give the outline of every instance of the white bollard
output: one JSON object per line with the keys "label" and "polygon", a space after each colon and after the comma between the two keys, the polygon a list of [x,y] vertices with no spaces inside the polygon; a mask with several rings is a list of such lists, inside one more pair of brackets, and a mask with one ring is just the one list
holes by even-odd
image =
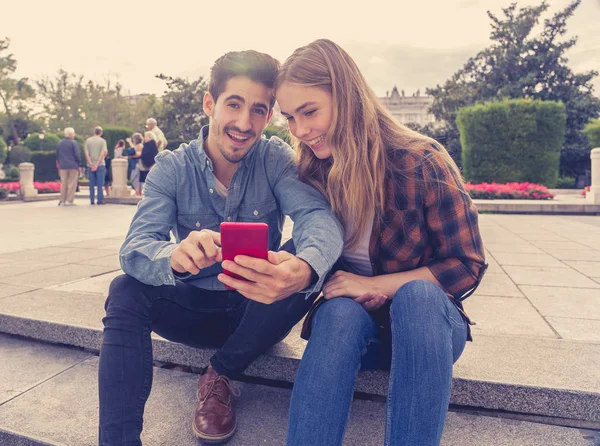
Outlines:
{"label": "white bollard", "polygon": [[21,199],[26,200],[30,198],[35,198],[39,192],[35,189],[33,184],[34,178],[34,172],[35,166],[31,163],[25,162],[18,165],[20,176],[20,195]]}
{"label": "white bollard", "polygon": [[127,168],[128,162],[127,158],[116,158],[111,161],[112,177],[111,197],[126,197],[130,195],[130,193],[127,184]]}
{"label": "white bollard", "polygon": [[586,202],[593,204],[600,204],[600,148],[593,148],[590,155],[591,159],[591,182],[590,191],[586,193]]}

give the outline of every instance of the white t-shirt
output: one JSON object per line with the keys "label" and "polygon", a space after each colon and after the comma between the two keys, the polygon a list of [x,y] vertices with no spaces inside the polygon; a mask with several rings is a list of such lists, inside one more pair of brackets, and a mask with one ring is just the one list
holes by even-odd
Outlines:
{"label": "white t-shirt", "polygon": [[215,188],[216,192],[224,199],[227,199],[228,194],[228,190],[215,176]]}
{"label": "white t-shirt", "polygon": [[361,237],[359,242],[355,248],[351,250],[347,248],[349,236],[357,226],[353,222],[349,222],[346,229],[345,241],[346,245],[344,248],[341,258],[351,267],[353,273],[363,276],[374,276],[369,253],[369,247],[371,235],[373,227],[373,216],[370,220],[370,223]]}

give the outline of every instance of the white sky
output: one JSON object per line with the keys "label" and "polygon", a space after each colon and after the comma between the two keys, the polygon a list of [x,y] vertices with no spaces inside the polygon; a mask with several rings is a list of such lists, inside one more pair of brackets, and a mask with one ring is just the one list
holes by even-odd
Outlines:
{"label": "white sky", "polygon": [[[116,76],[130,94],[146,92],[160,94],[165,90],[165,84],[153,76],[161,72],[174,76],[195,76],[205,72],[220,55],[230,50],[251,49],[267,52],[282,61],[297,47],[326,36],[341,45],[368,44],[393,45],[453,51],[462,48],[484,48],[488,42],[490,27],[486,9],[500,15],[500,8],[508,6],[512,0],[421,0],[406,2],[395,0],[340,1],[314,0],[260,2],[248,0],[173,0],[169,1],[109,0],[90,2],[78,0],[57,0],[49,2],[25,0],[7,0],[2,8],[2,22],[0,37],[11,38],[11,50],[18,62],[17,75],[38,79],[44,76],[53,76],[60,67],[99,82],[110,75]],[[579,35],[579,46],[583,50],[600,52],[600,0],[585,0],[567,27]],[[550,0],[552,12],[565,6],[570,0]],[[518,5],[539,4],[539,1],[525,0]],[[586,65],[583,69],[600,68]]]}

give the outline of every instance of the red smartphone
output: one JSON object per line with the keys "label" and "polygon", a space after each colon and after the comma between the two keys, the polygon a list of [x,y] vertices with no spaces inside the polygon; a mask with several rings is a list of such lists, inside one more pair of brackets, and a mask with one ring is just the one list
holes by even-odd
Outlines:
{"label": "red smartphone", "polygon": [[[244,255],[264,259],[268,259],[268,225],[264,223],[234,222],[224,222],[220,224],[221,243],[223,260],[233,260],[238,255]],[[224,273],[237,279],[246,280],[242,277],[223,268]],[[226,285],[227,289],[231,290],[234,289]]]}

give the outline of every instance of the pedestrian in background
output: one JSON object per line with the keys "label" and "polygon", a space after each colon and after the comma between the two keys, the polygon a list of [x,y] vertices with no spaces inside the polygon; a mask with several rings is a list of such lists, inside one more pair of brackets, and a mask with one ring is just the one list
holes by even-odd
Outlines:
{"label": "pedestrian in background", "polygon": [[162,131],[157,125],[157,121],[153,118],[149,118],[146,122],[146,126],[148,130],[152,132],[155,136],[158,152],[160,152],[165,149],[168,143],[167,139]]}
{"label": "pedestrian in background", "polygon": [[99,125],[94,130],[94,135],[86,140],[85,145],[85,154],[88,165],[88,173],[90,193],[90,201],[93,206],[95,203],[95,189],[97,186],[97,199],[96,203],[100,205],[103,204],[103,187],[106,173],[106,169],[104,160],[108,153],[106,140],[101,137],[103,130]]}
{"label": "pedestrian in background", "polygon": [[81,157],[78,144],[74,141],[75,133],[74,128],[68,127],[64,129],[64,139],[59,142],[56,149],[57,166],[59,171],[61,182],[60,196],[58,205],[65,205],[69,206],[74,205],[75,192],[77,187]]}

